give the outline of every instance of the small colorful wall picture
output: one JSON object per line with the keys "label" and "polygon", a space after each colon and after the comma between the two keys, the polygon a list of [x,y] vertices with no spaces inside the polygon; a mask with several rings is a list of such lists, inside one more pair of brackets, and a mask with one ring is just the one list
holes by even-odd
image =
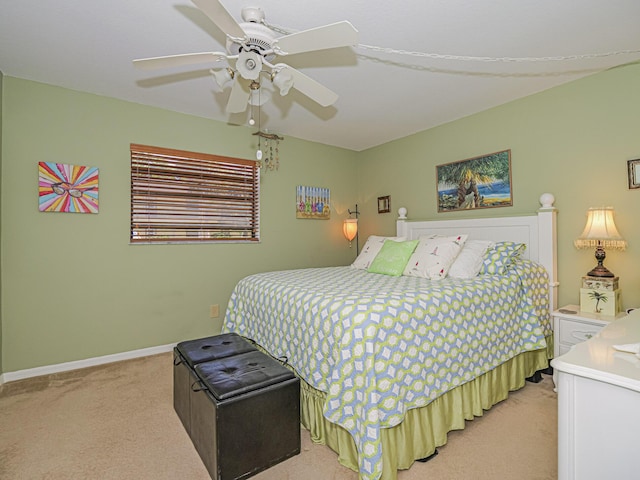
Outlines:
{"label": "small colorful wall picture", "polygon": [[46,212],[93,213],[98,213],[98,190],[99,170],[95,167],[82,166],[49,162],[39,162],[39,211]]}
{"label": "small colorful wall picture", "polygon": [[330,219],[330,191],[328,188],[304,186],[296,186],[296,218],[307,219]]}

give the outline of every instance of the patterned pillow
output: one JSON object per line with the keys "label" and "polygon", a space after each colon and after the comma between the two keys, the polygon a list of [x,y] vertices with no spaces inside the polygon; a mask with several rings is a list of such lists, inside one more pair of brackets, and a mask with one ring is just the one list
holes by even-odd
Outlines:
{"label": "patterned pillow", "polygon": [[418,246],[408,262],[403,274],[407,276],[421,277],[433,280],[439,280],[446,277],[449,269],[460,252],[469,235],[448,236],[432,235],[431,236],[421,237]]}
{"label": "patterned pillow", "polygon": [[486,240],[468,240],[464,245],[462,249],[449,269],[448,276],[452,278],[461,279],[465,279],[472,278],[478,275],[483,265],[483,261],[485,254],[489,248],[493,247],[494,242]]}
{"label": "patterned pillow", "polygon": [[484,257],[483,264],[479,273],[482,274],[499,275],[503,275],[514,261],[518,259],[521,254],[525,251],[527,245],[514,242],[497,242],[492,248],[488,250]]}
{"label": "patterned pillow", "polygon": [[360,253],[352,265],[352,267],[360,269],[368,269],[374,259],[381,249],[385,241],[385,240],[402,241],[406,240],[406,237],[390,237],[371,235],[367,240]]}
{"label": "patterned pillow", "polygon": [[372,273],[376,273],[394,276],[401,276],[409,259],[419,242],[418,240],[400,242],[388,240],[386,240],[380,250],[367,270]]}

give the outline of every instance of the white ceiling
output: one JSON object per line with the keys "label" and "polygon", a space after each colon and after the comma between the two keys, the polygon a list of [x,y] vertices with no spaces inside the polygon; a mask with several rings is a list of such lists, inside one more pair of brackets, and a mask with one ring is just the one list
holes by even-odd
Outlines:
{"label": "white ceiling", "polygon": [[[340,95],[335,105],[322,108],[293,89],[285,98],[277,94],[262,110],[261,121],[263,130],[359,151],[478,112],[601,70],[640,60],[640,0],[407,0],[395,3],[387,0],[327,0],[320,2],[281,0],[221,0],[223,4],[239,23],[242,6],[258,6],[265,11],[266,21],[291,33],[347,19],[359,30],[359,46],[286,56],[283,60]],[[228,115],[225,110],[229,90],[220,91],[208,72],[209,66],[185,67],[149,72],[132,67],[132,59],[207,51],[225,51],[225,36],[190,0],[0,0],[0,71],[7,75],[154,106],[235,124],[246,124],[250,113]],[[506,62],[461,61],[376,51],[362,45],[415,52],[470,56],[505,57],[547,57],[632,52],[564,61]]]}

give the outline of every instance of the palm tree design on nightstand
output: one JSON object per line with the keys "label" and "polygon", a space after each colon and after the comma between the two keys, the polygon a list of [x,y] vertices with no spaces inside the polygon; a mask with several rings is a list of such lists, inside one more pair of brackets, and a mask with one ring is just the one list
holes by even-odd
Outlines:
{"label": "palm tree design on nightstand", "polygon": [[599,306],[600,300],[604,303],[608,302],[608,298],[606,294],[595,291],[593,291],[588,294],[591,299],[596,301],[595,308],[595,313],[601,313]]}

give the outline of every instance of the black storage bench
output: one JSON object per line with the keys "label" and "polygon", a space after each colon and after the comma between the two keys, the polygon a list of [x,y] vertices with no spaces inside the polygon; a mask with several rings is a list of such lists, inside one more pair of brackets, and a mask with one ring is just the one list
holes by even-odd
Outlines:
{"label": "black storage bench", "polygon": [[174,408],[188,434],[190,434],[190,407],[191,387],[197,379],[194,368],[197,364],[251,351],[258,351],[255,347],[242,337],[234,333],[227,333],[215,336],[181,342],[174,348],[173,396]]}
{"label": "black storage bench", "polygon": [[[207,346],[214,342],[219,342],[226,346],[220,348],[218,357],[201,361],[198,354],[193,355],[189,364],[187,349],[184,345],[176,347],[176,362],[173,378],[184,382],[184,377],[189,378],[188,399],[189,421],[183,424],[213,480],[237,480],[247,478],[299,453],[300,449],[300,392],[299,379],[288,369],[235,334],[224,334],[232,337],[202,339]],[[189,348],[201,353],[202,348],[196,344],[189,344]],[[176,403],[174,398],[174,408],[185,410],[181,401]],[[174,387],[174,394],[183,395],[183,389]],[[206,350],[212,351],[217,349],[209,346]]]}

